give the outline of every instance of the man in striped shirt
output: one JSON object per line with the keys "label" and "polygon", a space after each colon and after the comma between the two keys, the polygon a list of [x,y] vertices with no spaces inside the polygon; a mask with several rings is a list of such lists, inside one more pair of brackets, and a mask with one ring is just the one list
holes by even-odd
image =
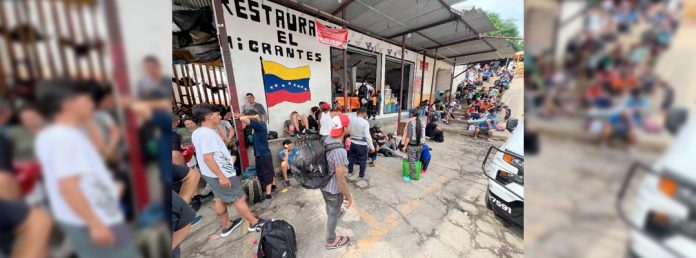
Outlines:
{"label": "man in striped shirt", "polygon": [[[337,148],[326,152],[326,156],[330,171],[333,175],[329,182],[322,189],[322,194],[325,201],[328,219],[327,222],[327,229],[326,248],[329,250],[340,248],[350,245],[350,238],[346,236],[336,236],[335,230],[339,219],[343,213],[340,205],[344,203],[347,210],[352,204],[353,200],[346,183],[345,176],[345,167],[348,163],[346,148]],[[332,124],[330,132],[330,137],[326,137],[323,144],[340,143],[345,135],[349,133],[348,126],[350,122],[348,116],[342,114],[332,117]]]}

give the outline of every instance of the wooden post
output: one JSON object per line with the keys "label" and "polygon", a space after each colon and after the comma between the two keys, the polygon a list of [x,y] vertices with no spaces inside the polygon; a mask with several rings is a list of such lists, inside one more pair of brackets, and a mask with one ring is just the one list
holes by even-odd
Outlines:
{"label": "wooden post", "polygon": [[53,24],[55,31],[56,39],[59,41],[58,46],[58,52],[62,69],[62,74],[65,78],[70,75],[70,70],[68,62],[66,53],[67,49],[60,44],[61,38],[63,35],[62,27],[60,22],[58,10],[59,1],[48,1],[54,3],[51,5],[51,9]]}
{"label": "wooden post", "polygon": [[436,58],[434,58],[433,73],[433,75],[431,79],[431,84],[430,99],[431,104],[433,101],[433,95],[435,91],[435,87],[437,71],[436,67],[437,63],[437,49],[436,48],[435,53]]}
{"label": "wooden post", "polygon": [[[64,1],[64,8],[65,18],[67,22],[68,34],[68,40],[71,40],[72,45],[74,47],[77,43],[77,39],[74,31],[73,24],[73,16],[71,10],[73,1]],[[80,59],[77,54],[74,48],[73,48],[73,57],[75,64],[76,71],[76,75],[78,79],[83,79],[81,68]]]}
{"label": "wooden post", "polygon": [[399,101],[397,111],[398,112],[397,119],[397,135],[399,135],[400,126],[401,118],[401,105],[403,105],[403,93],[405,85],[404,84],[404,66],[405,40],[405,36],[407,35],[402,35],[401,54],[401,74],[399,91]]}
{"label": "wooden post", "polygon": [[[51,76],[56,77],[57,75],[56,62],[54,58],[53,53],[50,42],[51,41],[45,40],[44,47],[46,51],[46,55],[48,59],[49,67]],[[40,24],[44,29],[44,31],[47,31],[48,26],[45,19],[45,13],[43,7],[44,1],[34,1],[37,9]],[[55,23],[54,26],[58,26]],[[43,35],[46,36],[48,35]]]}
{"label": "wooden post", "polygon": [[[175,82],[177,86],[177,92],[179,96],[179,98],[178,102],[182,104],[183,104],[183,95],[181,89],[180,81],[180,77],[178,75],[177,70],[175,65],[172,65],[173,72],[174,74]],[[173,97],[174,99],[174,96]]]}
{"label": "wooden post", "polygon": [[[346,107],[350,105],[353,102],[348,100],[348,73],[347,68],[348,70],[347,49],[347,42],[346,45],[343,50],[343,79],[344,77],[343,84],[343,112],[346,112]],[[345,17],[345,9],[344,7],[341,11],[342,15],[343,24],[342,24],[344,29],[346,28]]]}
{"label": "wooden post", "polygon": [[7,18],[5,14],[4,4],[0,4],[0,21],[2,24],[2,33],[7,36],[2,37],[5,39],[5,44],[6,50],[10,58],[10,72],[15,81],[19,77],[18,64],[16,53],[14,49],[13,43],[8,35],[10,35]]}
{"label": "wooden post", "polygon": [[192,95],[193,91],[192,88],[193,86],[191,82],[194,79],[191,79],[187,66],[185,64],[181,64],[180,66],[182,70],[182,76],[184,76],[184,82],[187,94],[188,105],[192,105],[191,106],[195,104],[193,100],[195,100]]}
{"label": "wooden post", "polygon": [[423,101],[424,82],[425,78],[424,78],[426,66],[427,65],[426,60],[426,51],[424,50],[423,52],[422,67],[421,69],[422,71],[420,91],[420,96],[418,106],[420,109],[420,106]]}
{"label": "wooden post", "polygon": [[[91,53],[93,52],[93,49],[96,45],[96,34],[93,39],[89,39],[87,31],[84,25],[88,22],[84,14],[84,4],[80,4],[80,6],[77,6],[76,9],[78,15],[79,21],[78,25],[79,29],[79,32],[84,43],[87,47],[87,51],[84,57],[82,57],[86,59],[88,70],[88,74],[91,74],[92,79],[97,79],[97,74],[98,67],[97,69],[97,64],[93,61]],[[95,23],[94,26],[98,26]]]}

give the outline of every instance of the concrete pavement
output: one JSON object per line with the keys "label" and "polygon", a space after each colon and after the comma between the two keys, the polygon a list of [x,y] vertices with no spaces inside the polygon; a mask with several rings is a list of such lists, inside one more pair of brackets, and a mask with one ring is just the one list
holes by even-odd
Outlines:
{"label": "concrete pavement", "polygon": [[[349,179],[349,187],[354,197],[354,204],[339,222],[337,231],[338,235],[349,235],[353,240],[353,245],[347,248],[328,251],[324,247],[326,215],[324,203],[319,190],[308,190],[298,186],[276,194],[270,207],[265,209],[255,209],[254,213],[264,218],[285,220],[294,226],[297,238],[299,257],[523,257],[523,230],[515,225],[507,227],[485,207],[484,199],[487,182],[480,169],[484,154],[490,145],[500,146],[503,142],[476,140],[458,135],[447,135],[445,143],[428,142],[432,149],[433,156],[428,173],[423,175],[421,179],[413,184],[407,184],[401,180],[401,159],[379,157],[374,168],[368,167],[367,171],[370,181]],[[181,245],[182,257],[252,257],[254,241],[259,239],[260,233],[247,233],[244,228],[238,228],[228,238],[211,240],[211,236],[219,234],[221,226],[214,213],[212,202],[204,203],[199,213],[205,217],[202,222],[194,227],[191,233]],[[230,208],[230,218],[237,218],[236,212]]]}
{"label": "concrete pavement", "polygon": [[632,162],[639,160],[645,164],[651,164],[657,157],[657,153],[639,152],[636,157],[631,157],[622,150],[616,149],[607,149],[600,151],[596,146],[544,134],[541,138],[541,155],[533,157],[526,157],[525,170],[532,171],[527,173],[525,217],[525,257],[605,258],[623,257],[628,239],[628,229],[619,218],[615,209],[616,197],[622,182]]}

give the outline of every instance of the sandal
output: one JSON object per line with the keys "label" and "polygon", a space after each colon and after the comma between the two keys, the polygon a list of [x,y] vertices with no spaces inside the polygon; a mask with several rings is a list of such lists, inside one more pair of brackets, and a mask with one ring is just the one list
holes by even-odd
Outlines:
{"label": "sandal", "polygon": [[347,236],[339,236],[339,239],[335,244],[326,246],[327,251],[328,250],[331,250],[340,248],[351,245],[350,244],[350,238]]}

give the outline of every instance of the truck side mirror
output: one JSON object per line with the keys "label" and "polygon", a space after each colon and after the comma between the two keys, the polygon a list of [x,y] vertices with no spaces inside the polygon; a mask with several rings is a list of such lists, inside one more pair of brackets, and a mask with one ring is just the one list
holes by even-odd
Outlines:
{"label": "truck side mirror", "polygon": [[678,108],[676,109],[670,110],[666,117],[665,124],[666,129],[673,135],[677,133],[685,123],[687,119],[688,115],[688,111],[684,108]]}
{"label": "truck side mirror", "polygon": [[508,121],[506,125],[506,129],[510,132],[511,132],[517,127],[518,123],[518,119],[514,118],[509,120]]}

